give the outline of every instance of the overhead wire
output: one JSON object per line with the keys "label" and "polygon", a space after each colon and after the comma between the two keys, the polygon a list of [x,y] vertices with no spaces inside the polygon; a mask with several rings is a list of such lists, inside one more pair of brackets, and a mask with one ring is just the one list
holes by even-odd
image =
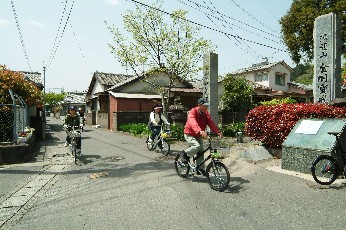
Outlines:
{"label": "overhead wire", "polygon": [[82,56],[84,61],[85,61],[85,64],[87,64],[87,62],[83,51],[80,45],[79,40],[75,32],[71,22],[69,22],[69,24],[71,28],[73,34],[76,40],[78,48]]}
{"label": "overhead wire", "polygon": [[13,13],[15,18],[16,24],[18,30],[19,36],[23,50],[24,54],[25,57],[29,68],[31,72],[33,72],[30,64],[29,58],[25,45],[22,33],[20,27],[18,18],[15,8],[14,2],[15,1],[11,0],[11,2]]}
{"label": "overhead wire", "polygon": [[[248,24],[244,22],[229,16],[229,15],[222,14],[221,12],[217,12],[213,10],[211,10],[212,13],[216,13],[220,15],[223,18],[227,18],[231,20],[246,26],[252,28],[250,29],[255,30],[263,33],[267,35],[269,35],[273,37],[281,39],[280,38],[280,37],[268,32]],[[200,4],[191,0],[186,0],[189,2],[202,8],[206,8],[207,10],[207,7]],[[252,33],[254,33],[250,31],[234,24],[224,20],[226,22],[240,29],[248,32]],[[177,0],[180,1],[181,3],[181,0]],[[182,3],[185,4],[186,6],[186,3]],[[214,17],[213,14],[212,16]],[[260,36],[259,34],[258,36]]]}
{"label": "overhead wire", "polygon": [[271,31],[276,33],[278,32],[272,29],[261,21],[248,12],[233,0],[229,0],[231,1],[239,8],[245,13],[260,24]]}
{"label": "overhead wire", "polygon": [[62,15],[60,19],[59,25],[54,41],[53,46],[50,53],[48,60],[50,60],[52,57],[54,50],[56,46],[56,42],[59,36],[60,30],[62,26],[62,22],[66,12],[66,7],[68,0],[66,0],[64,4],[63,9]]}
{"label": "overhead wire", "polygon": [[74,4],[75,1],[73,0],[72,3],[71,7],[68,14],[66,21],[61,34],[57,45],[54,48],[53,46],[53,50],[54,50],[52,55],[49,61],[48,60],[49,64],[48,63],[47,68],[49,68],[51,64],[55,57],[56,52],[59,47],[61,41],[64,34],[64,32],[69,21],[70,16],[73,8]]}
{"label": "overhead wire", "polygon": [[[214,31],[219,33],[226,34],[229,36],[235,37],[244,41],[248,41],[248,42],[262,46],[273,49],[278,50],[283,52],[287,52],[286,51],[281,49],[264,44],[254,41],[241,37],[228,33],[224,32],[220,30],[216,29],[210,27],[193,21],[188,19],[183,18],[179,18],[181,19],[191,23],[207,29]],[[131,1],[137,4],[143,5],[144,6],[148,8],[150,8],[168,15],[173,15],[170,13],[165,11],[148,5],[138,1],[134,0],[125,0],[127,1]]]}
{"label": "overhead wire", "polygon": [[[251,47],[247,44],[245,44],[245,48],[248,52],[246,53],[252,53],[255,57],[260,58],[263,60],[263,59],[267,59],[270,57],[265,57],[265,56],[259,53],[253,49],[251,49]],[[219,10],[218,10],[212,2],[213,1],[209,0],[209,2],[213,7],[218,14],[220,14]],[[274,42],[277,42],[270,39],[267,39]],[[223,18],[222,14],[221,17],[222,18]],[[280,51],[276,51],[274,52],[278,52]],[[243,50],[241,47],[240,48]],[[263,38],[265,38],[264,36]],[[244,43],[246,43],[245,41]],[[244,64],[243,62],[242,64]],[[203,1],[204,3],[204,0]],[[241,43],[242,45],[242,42]]]}
{"label": "overhead wire", "polygon": [[[242,40],[238,40],[237,37],[232,37],[236,40],[235,45],[239,47],[240,49],[249,54],[251,53],[256,56],[260,58],[259,54],[254,51],[252,51],[250,47],[246,44],[244,45],[243,41]],[[196,4],[198,8],[198,9],[190,5],[187,5],[205,14],[208,19],[215,25],[219,28],[219,26],[209,17],[213,17],[220,21],[222,26],[226,29],[228,28],[221,22],[223,21],[227,23],[229,23],[228,22],[219,18],[215,16],[202,11],[201,6],[200,4]],[[204,0],[203,1],[204,5],[205,3],[206,8],[210,10],[211,11],[215,11],[211,9]],[[213,4],[213,7],[219,15],[219,12]],[[230,41],[231,39],[227,34],[226,36]],[[185,3],[180,0],[177,0],[180,2],[186,5]],[[233,30],[233,28],[229,26],[230,29]],[[239,35],[235,35],[238,36],[239,38]],[[209,2],[212,4],[210,1]],[[246,47],[243,47],[244,46]]]}

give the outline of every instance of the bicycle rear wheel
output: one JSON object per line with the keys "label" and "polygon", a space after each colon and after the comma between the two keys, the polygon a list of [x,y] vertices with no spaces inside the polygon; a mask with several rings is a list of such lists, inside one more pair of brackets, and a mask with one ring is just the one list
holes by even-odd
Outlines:
{"label": "bicycle rear wheel", "polygon": [[190,168],[188,164],[185,164],[181,162],[181,159],[180,154],[178,154],[175,159],[175,162],[174,163],[176,171],[179,176],[184,178],[188,175]]}
{"label": "bicycle rear wheel", "polygon": [[322,185],[329,185],[333,183],[336,180],[337,176],[337,168],[338,170],[337,164],[334,158],[328,155],[323,155],[318,157],[314,160],[314,161],[311,168],[311,172],[313,177],[316,182]]}
{"label": "bicycle rear wheel", "polygon": [[206,172],[208,180],[209,183],[212,189],[217,191],[221,191],[225,190],[228,186],[230,181],[230,174],[228,168],[222,163],[218,161],[211,161],[207,167]]}
{"label": "bicycle rear wheel", "polygon": [[164,139],[162,139],[162,147],[161,151],[162,155],[167,156],[170,152],[170,143],[168,142]]}
{"label": "bicycle rear wheel", "polygon": [[154,144],[153,143],[155,142],[151,141],[148,140],[150,140],[150,136],[148,136],[146,142],[147,147],[149,151],[152,151],[154,148]]}

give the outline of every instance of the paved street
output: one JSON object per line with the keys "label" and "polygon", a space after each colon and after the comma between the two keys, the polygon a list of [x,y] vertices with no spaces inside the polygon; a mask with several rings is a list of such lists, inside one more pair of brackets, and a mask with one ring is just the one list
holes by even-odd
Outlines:
{"label": "paved street", "polygon": [[[174,169],[173,160],[177,150],[185,149],[184,143],[175,144],[171,147],[173,151],[169,157],[161,157],[159,153],[149,152],[146,148],[144,139],[119,132],[113,132],[88,126],[83,134],[82,149],[83,154],[78,165],[74,165],[73,159],[63,146],[65,135],[60,120],[50,118],[47,122],[47,148],[42,147],[36,161],[30,163],[0,166],[0,229],[296,229],[343,229],[346,223],[345,184],[341,183],[330,186],[320,186],[311,180],[311,176],[280,170],[280,160],[273,159],[262,162],[249,162],[234,153],[224,161],[231,171],[231,185],[224,193],[211,190],[205,177],[195,176],[185,179],[177,176]],[[240,152],[243,146],[235,146]]]}

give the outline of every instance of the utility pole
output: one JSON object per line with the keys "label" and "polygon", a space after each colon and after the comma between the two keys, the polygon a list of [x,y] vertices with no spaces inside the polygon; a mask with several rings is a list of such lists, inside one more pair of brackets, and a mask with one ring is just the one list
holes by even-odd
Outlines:
{"label": "utility pole", "polygon": [[44,123],[46,123],[46,90],[45,77],[46,67],[44,65],[44,61],[43,63],[43,68],[44,84],[44,99],[43,97],[44,104],[43,109],[44,107],[43,111]]}

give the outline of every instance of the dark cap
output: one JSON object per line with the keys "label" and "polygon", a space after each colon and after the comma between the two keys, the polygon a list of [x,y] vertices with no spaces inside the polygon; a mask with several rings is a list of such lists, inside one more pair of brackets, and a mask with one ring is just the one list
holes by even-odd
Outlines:
{"label": "dark cap", "polygon": [[76,110],[76,107],[74,106],[69,106],[68,109],[71,110]]}
{"label": "dark cap", "polygon": [[198,101],[198,104],[202,105],[209,106],[209,102],[204,98],[200,98]]}

